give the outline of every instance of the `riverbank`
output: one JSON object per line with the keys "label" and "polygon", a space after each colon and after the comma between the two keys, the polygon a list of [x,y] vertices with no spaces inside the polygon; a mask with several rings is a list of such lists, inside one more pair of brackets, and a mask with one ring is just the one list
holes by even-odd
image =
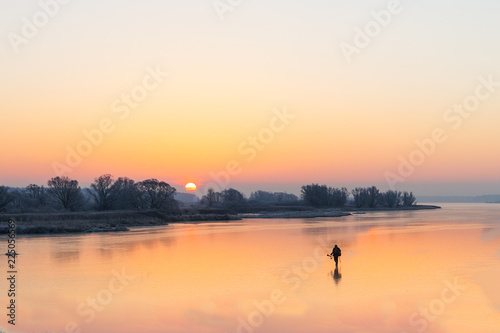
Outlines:
{"label": "riverbank", "polygon": [[[158,211],[121,211],[117,212],[90,212],[68,213],[42,213],[38,214],[34,213],[26,214],[0,214],[0,221],[6,221],[13,218],[16,222],[16,234],[50,234],[73,233],[112,232],[116,232],[129,231],[129,227],[150,226],[164,226],[170,223],[197,222],[224,221],[238,220],[241,218],[227,214],[193,214],[171,215]],[[6,223],[0,226],[0,234],[7,234],[8,230]]]}
{"label": "riverbank", "polygon": [[267,212],[240,214],[238,214],[238,217],[246,219],[263,218],[300,218],[305,218],[328,217],[339,217],[352,215],[351,213],[342,211],[337,209],[315,209],[317,210],[295,211],[289,211]]}
{"label": "riverbank", "polygon": [[431,205],[415,205],[411,206],[401,206],[397,208],[361,208],[349,207],[333,209],[313,209],[297,211],[267,211],[256,213],[248,213],[238,214],[238,217],[247,219],[258,218],[305,218],[328,217],[338,217],[347,216],[355,214],[364,214],[370,212],[393,211],[422,210],[435,209],[439,209],[442,207]]}
{"label": "riverbank", "polygon": [[[128,232],[130,227],[149,226],[164,226],[170,223],[207,222],[234,221],[244,219],[266,218],[270,219],[285,218],[306,218],[329,217],[339,217],[370,212],[381,211],[419,210],[424,209],[439,209],[439,206],[423,205],[415,205],[410,207],[386,208],[358,208],[348,207],[340,209],[316,209],[309,207],[272,207],[265,210],[258,208],[248,209],[243,213],[239,213],[222,209],[214,209],[186,210],[180,215],[174,215],[159,211],[123,211],[101,212],[53,213],[0,214],[0,220],[5,222],[12,217],[16,222],[17,234],[53,234],[107,232]],[[5,225],[0,225],[0,234],[8,234],[8,228],[6,222]]]}

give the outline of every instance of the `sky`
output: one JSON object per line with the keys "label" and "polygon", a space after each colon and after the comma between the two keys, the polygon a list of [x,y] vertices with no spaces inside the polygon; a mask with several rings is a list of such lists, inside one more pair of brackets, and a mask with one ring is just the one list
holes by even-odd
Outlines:
{"label": "sky", "polygon": [[199,195],[210,186],[219,189],[234,187],[248,194],[258,189],[299,193],[301,185],[316,183],[337,187],[378,186],[382,189],[412,190],[418,195],[472,195],[500,193],[500,85],[499,2],[407,0],[373,1],[154,0],[138,1],[25,0],[0,2],[0,184],[11,186],[43,185],[54,176],[68,176],[85,186],[102,173],[129,177],[137,181],[156,177],[181,190],[186,182],[196,182]]}

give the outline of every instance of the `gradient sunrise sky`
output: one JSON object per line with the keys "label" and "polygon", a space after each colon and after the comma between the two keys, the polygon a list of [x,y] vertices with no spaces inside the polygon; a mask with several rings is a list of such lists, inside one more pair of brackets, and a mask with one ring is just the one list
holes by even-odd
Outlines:
{"label": "gradient sunrise sky", "polygon": [[[0,184],[12,186],[43,185],[50,178],[62,173],[87,185],[95,177],[106,173],[140,180],[151,178],[163,179],[180,190],[186,182],[196,182],[201,191],[216,178],[248,193],[256,189],[300,191],[300,185],[315,182],[336,186],[376,185],[388,189],[387,175],[400,177],[395,188],[422,194],[500,194],[500,86],[495,82],[500,82],[500,2],[491,0],[473,1],[326,1],[244,0],[233,6],[224,0],[108,1],[38,1],[2,1],[0,5],[0,101],[1,105],[0,140]],[[436,129],[440,131],[424,156],[415,141],[430,142]],[[472,111],[453,112],[453,105],[466,102]],[[89,147],[83,131],[94,133],[94,143]],[[67,151],[86,151],[77,157]],[[128,94],[140,99],[126,101]],[[359,34],[367,29],[367,37]]]}

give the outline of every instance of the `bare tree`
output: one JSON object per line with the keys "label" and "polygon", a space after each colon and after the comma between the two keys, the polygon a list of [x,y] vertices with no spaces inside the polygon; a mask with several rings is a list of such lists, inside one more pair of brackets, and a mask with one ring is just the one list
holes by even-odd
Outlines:
{"label": "bare tree", "polygon": [[11,189],[9,193],[11,195],[12,199],[12,200],[9,205],[9,210],[12,212],[20,213],[30,211],[34,206],[34,200],[30,199],[26,195],[23,191],[19,191],[16,189]]}
{"label": "bare tree", "polygon": [[215,192],[215,202],[218,203],[222,203],[223,199],[222,194],[221,192]]}
{"label": "bare tree", "polygon": [[242,193],[232,188],[224,190],[221,192],[222,196],[222,200],[224,204],[231,204],[229,205],[236,204],[242,204],[246,203],[246,199]]}
{"label": "bare tree", "polygon": [[167,183],[156,179],[150,179],[140,182],[136,185],[140,195],[141,200],[144,204],[145,208],[150,208],[157,209],[166,208],[170,205],[175,203],[174,195],[176,191],[176,189],[172,187]]}
{"label": "bare tree", "polygon": [[206,202],[206,205],[207,203],[209,207],[211,207],[218,201],[217,194],[212,187],[207,190],[206,196],[205,194],[202,198],[203,203],[204,202]]}
{"label": "bare tree", "polygon": [[377,187],[373,186],[371,187],[369,187],[366,191],[367,193],[368,205],[370,208],[374,208],[377,206],[379,198],[379,193],[380,193]]}
{"label": "bare tree", "polygon": [[69,209],[73,211],[78,209],[83,206],[84,200],[81,189],[78,185],[78,181],[69,179],[67,176],[61,177],[57,177],[51,178],[48,182],[48,191],[49,195],[53,197],[57,201],[61,203],[64,209]]}
{"label": "bare tree", "polygon": [[119,177],[112,186],[112,191],[115,198],[114,207],[120,209],[141,208],[139,199],[140,195],[136,187],[134,180],[126,177]]}
{"label": "bare tree", "polygon": [[[337,188],[329,187],[325,185],[313,184],[309,185],[302,186],[301,192],[302,198],[306,203],[314,207],[343,207],[347,201],[348,196],[348,192],[346,188]],[[289,201],[294,201],[292,196]]]}
{"label": "bare tree", "polygon": [[354,205],[359,208],[366,206],[369,204],[369,197],[368,190],[365,188],[357,187],[351,191],[354,198]]}
{"label": "bare tree", "polygon": [[384,195],[385,202],[387,206],[393,208],[397,208],[401,203],[401,192],[397,191],[388,190]]}
{"label": "bare tree", "polygon": [[114,183],[115,183],[112,175],[106,174],[94,179],[94,182],[90,185],[90,189],[87,190],[93,198],[96,204],[96,209],[102,211],[111,209],[113,204],[117,197],[116,192],[113,187]]}
{"label": "bare tree", "polygon": [[273,194],[274,200],[275,198],[274,202],[279,203],[287,203],[296,202],[298,201],[298,197],[296,195],[287,193],[285,192],[274,192]]}
{"label": "bare tree", "polygon": [[416,204],[416,198],[411,191],[409,193],[405,191],[402,196],[402,205],[405,206],[411,206]]}
{"label": "bare tree", "polygon": [[304,201],[308,204],[314,207],[325,207],[329,206],[330,197],[328,188],[326,185],[312,184],[310,185],[306,185],[302,186],[301,191],[301,196]]}
{"label": "bare tree", "polygon": [[265,191],[257,190],[259,191],[252,192],[250,196],[249,200],[258,202],[263,203],[273,203],[282,198],[274,195],[273,193]]}
{"label": "bare tree", "polygon": [[40,205],[45,205],[47,202],[47,192],[44,186],[39,186],[35,184],[29,184],[24,190],[28,197],[36,202]]}
{"label": "bare tree", "polygon": [[10,188],[6,186],[0,186],[0,212],[6,211],[5,210],[6,206],[13,201],[13,196],[9,192]]}
{"label": "bare tree", "polygon": [[338,188],[329,187],[328,190],[330,198],[330,206],[339,207],[344,207],[347,202],[349,194],[349,193],[346,187]]}

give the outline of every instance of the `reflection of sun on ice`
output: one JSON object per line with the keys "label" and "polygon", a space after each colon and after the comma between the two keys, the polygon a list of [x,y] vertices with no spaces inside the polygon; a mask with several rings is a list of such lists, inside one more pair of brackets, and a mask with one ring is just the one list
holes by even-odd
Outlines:
{"label": "reflection of sun on ice", "polygon": [[185,185],[185,189],[188,191],[195,191],[197,188],[196,184],[192,183],[189,183]]}

